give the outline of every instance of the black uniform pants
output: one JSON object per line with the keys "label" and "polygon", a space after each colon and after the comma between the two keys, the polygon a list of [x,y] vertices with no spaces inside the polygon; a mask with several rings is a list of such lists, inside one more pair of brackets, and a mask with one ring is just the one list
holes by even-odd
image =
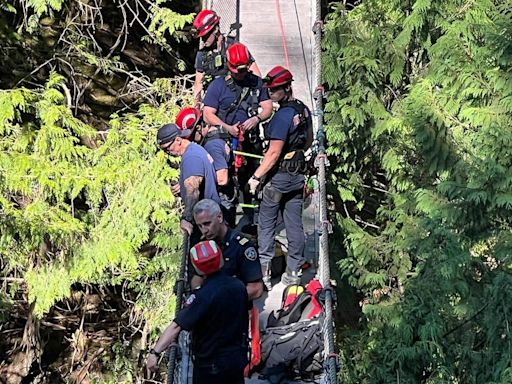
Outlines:
{"label": "black uniform pants", "polygon": [[217,357],[213,362],[204,362],[194,361],[193,380],[193,384],[244,384],[244,370],[248,358],[241,353],[234,353],[229,356]]}

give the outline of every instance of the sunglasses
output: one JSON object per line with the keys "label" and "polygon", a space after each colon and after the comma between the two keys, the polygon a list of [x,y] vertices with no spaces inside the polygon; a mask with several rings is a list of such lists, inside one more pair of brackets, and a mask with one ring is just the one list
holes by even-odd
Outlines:
{"label": "sunglasses", "polygon": [[239,74],[244,74],[248,72],[248,68],[247,65],[242,65],[235,67],[236,66],[231,66],[231,68],[232,72],[237,71],[234,73]]}
{"label": "sunglasses", "polygon": [[170,149],[170,148],[174,142],[176,140],[173,140],[167,143],[163,146],[161,146],[158,148],[166,153],[169,153]]}
{"label": "sunglasses", "polygon": [[204,41],[208,40],[209,37],[215,32],[217,28],[213,27],[211,30],[204,35],[199,38],[202,39]]}

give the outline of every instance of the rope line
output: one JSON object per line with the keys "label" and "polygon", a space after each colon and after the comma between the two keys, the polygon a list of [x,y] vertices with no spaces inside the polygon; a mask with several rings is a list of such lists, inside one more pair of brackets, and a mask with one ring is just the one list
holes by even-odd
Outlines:
{"label": "rope line", "polygon": [[297,4],[296,0],[294,0],[294,7],[299,35],[301,46],[301,50],[304,63],[304,68],[305,70],[307,87],[309,92],[309,99],[310,105],[313,105],[313,94],[312,90],[311,81],[309,74],[306,55],[303,38],[298,11]]}
{"label": "rope line", "polygon": [[275,0],[276,15],[278,22],[280,30],[281,36],[282,45],[284,53],[285,59],[285,63],[287,68],[290,68],[290,64],[289,60],[288,49],[286,41],[286,38],[284,26],[281,14],[280,2],[279,0]]}
{"label": "rope line", "polygon": [[327,204],[326,179],[326,169],[328,162],[326,154],[326,138],[323,126],[323,88],[321,78],[321,37],[322,33],[321,0],[313,0],[313,4],[315,16],[315,21],[313,29],[314,34],[313,61],[314,84],[316,85],[314,96],[315,104],[314,109],[316,113],[313,114],[316,131],[316,137],[318,148],[318,154],[315,163],[318,168],[318,192],[320,195],[320,207],[319,211],[320,231],[320,250],[319,255],[320,263],[320,280],[326,292],[325,302],[324,341],[324,363],[326,376],[328,384],[337,384],[337,379],[338,361],[334,345],[333,294],[330,278],[329,251],[328,239],[330,230],[330,223],[328,219]]}

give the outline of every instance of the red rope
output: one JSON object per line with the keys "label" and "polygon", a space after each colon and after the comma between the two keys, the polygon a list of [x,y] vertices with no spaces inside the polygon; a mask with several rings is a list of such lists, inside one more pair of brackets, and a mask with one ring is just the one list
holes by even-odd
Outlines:
{"label": "red rope", "polygon": [[288,51],[286,40],[286,37],[283,23],[281,15],[281,12],[279,0],[275,1],[276,10],[276,14],[278,21],[280,29],[281,35],[282,44],[285,57],[285,60],[286,66],[289,70],[290,68],[290,64],[289,60]]}

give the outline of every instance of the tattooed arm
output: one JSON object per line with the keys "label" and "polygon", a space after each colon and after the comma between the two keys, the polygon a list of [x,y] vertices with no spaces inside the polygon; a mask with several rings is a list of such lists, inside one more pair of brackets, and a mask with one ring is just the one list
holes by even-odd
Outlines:
{"label": "tattooed arm", "polygon": [[198,202],[200,195],[200,186],[203,180],[203,176],[191,176],[184,180],[184,188],[183,195],[182,199],[184,204],[184,211],[181,219],[180,226],[182,230],[189,233],[189,236],[192,232],[193,212],[194,205]]}

